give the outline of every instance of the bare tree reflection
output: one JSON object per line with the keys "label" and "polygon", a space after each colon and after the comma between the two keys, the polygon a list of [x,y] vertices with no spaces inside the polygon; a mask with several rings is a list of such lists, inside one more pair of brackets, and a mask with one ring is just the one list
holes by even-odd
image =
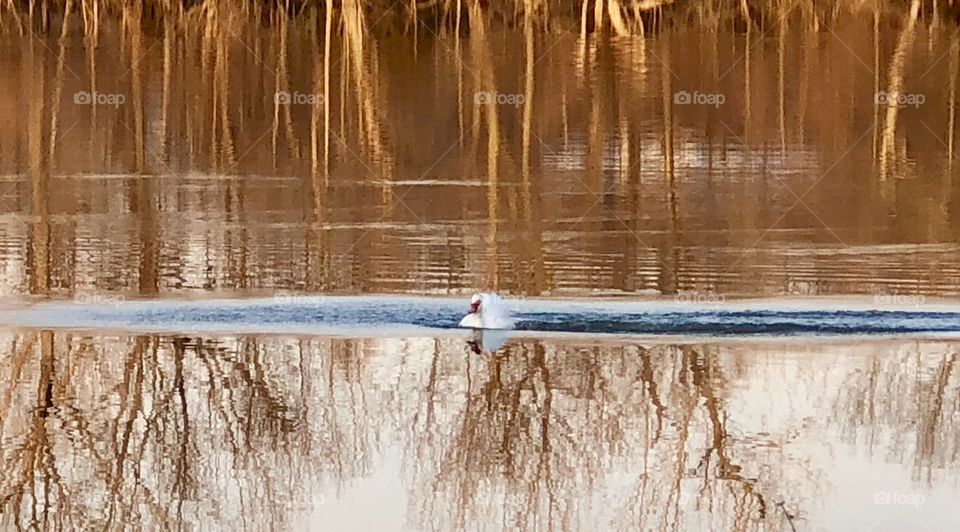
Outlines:
{"label": "bare tree reflection", "polygon": [[[945,483],[936,471],[957,471],[960,461],[955,435],[960,385],[955,346],[938,343],[892,343],[847,349],[846,361],[822,373],[823,364],[770,358],[778,348],[718,344],[654,345],[515,339],[495,353],[475,354],[460,340],[426,338],[354,340],[243,336],[218,338],[85,336],[45,331],[5,335],[0,361],[0,528],[124,528],[131,523],[172,530],[202,523],[241,527],[294,528],[357,484],[381,474],[386,462],[397,458],[411,527],[430,529],[554,529],[683,530],[700,527],[745,530],[781,530],[805,523],[831,491],[829,454],[813,460],[804,448],[829,441],[870,449],[881,461],[898,464],[925,485]],[[797,387],[786,401],[767,387],[788,376]],[[804,408],[821,408],[822,415],[811,419]],[[769,404],[751,405],[756,396]]]}

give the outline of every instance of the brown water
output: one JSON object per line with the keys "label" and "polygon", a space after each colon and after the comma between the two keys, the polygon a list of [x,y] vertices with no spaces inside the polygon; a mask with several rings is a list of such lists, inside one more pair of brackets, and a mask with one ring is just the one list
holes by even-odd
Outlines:
{"label": "brown water", "polygon": [[[960,200],[954,118],[958,42],[953,27],[902,32],[898,24],[852,21],[819,33],[784,25],[762,34],[712,34],[677,31],[649,38],[580,41],[570,34],[496,33],[468,38],[336,37],[327,56],[307,20],[272,29],[231,25],[207,32],[196,21],[141,30],[110,24],[86,39],[75,17],[63,34],[0,37],[0,294],[9,300],[70,297],[81,304],[147,297],[233,297],[274,292],[464,294],[487,288],[513,296],[709,297],[864,294],[925,299],[960,297]],[[958,344],[934,339],[702,341],[575,337],[517,338],[495,353],[474,355],[462,336],[363,338],[276,336],[143,335],[103,330],[6,329],[0,340],[0,528],[80,529],[163,528],[362,530],[958,530]],[[896,110],[875,103],[880,91],[905,98]]]}
{"label": "brown water", "polygon": [[[68,295],[80,290],[138,293],[295,288],[309,291],[462,293],[481,286],[523,295],[700,291],[759,295],[893,292],[960,295],[960,180],[950,151],[951,66],[959,68],[947,33],[918,31],[901,70],[890,57],[901,35],[889,27],[875,37],[868,21],[828,32],[776,31],[767,36],[674,34],[653,38],[582,44],[572,36],[495,34],[485,41],[431,39],[414,48],[408,40],[365,41],[367,61],[354,61],[333,43],[326,104],[274,104],[277,89],[299,102],[324,101],[323,54],[298,25],[281,32],[261,29],[206,37],[187,30],[123,35],[118,28],[104,29],[98,47],[85,46],[77,28],[60,39],[3,39],[0,123],[0,173],[4,173],[0,257],[6,294],[40,291]],[[885,164],[880,161],[888,107],[875,105],[875,93],[888,87],[902,78],[902,95],[921,95],[922,105],[900,107]],[[723,105],[668,105],[679,92],[722,95]],[[477,92],[524,104],[474,105]],[[77,91],[99,95],[100,105],[74,104]]]}

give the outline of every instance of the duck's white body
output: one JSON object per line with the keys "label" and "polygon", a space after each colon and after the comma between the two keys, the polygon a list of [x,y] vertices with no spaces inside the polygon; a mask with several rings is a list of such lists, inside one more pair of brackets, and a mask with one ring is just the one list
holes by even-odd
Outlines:
{"label": "duck's white body", "polygon": [[500,297],[492,293],[478,293],[471,298],[471,311],[461,321],[459,327],[478,329],[513,329],[514,323],[506,306]]}
{"label": "duck's white body", "polygon": [[477,329],[481,329],[488,328],[484,326],[482,316],[478,312],[473,312],[468,314],[463,318],[459,324],[460,327],[472,328]]}

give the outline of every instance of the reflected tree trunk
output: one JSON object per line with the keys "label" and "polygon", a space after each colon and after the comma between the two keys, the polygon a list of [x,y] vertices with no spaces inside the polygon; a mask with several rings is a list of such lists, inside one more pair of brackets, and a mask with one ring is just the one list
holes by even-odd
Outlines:
{"label": "reflected tree trunk", "polygon": [[129,40],[129,49],[127,57],[131,87],[131,93],[133,120],[133,128],[132,133],[134,162],[133,166],[136,173],[143,173],[145,169],[145,127],[143,83],[143,78],[141,70],[144,53],[142,42],[143,35],[141,31],[141,4],[137,3],[132,5],[132,9],[123,11]]}
{"label": "reflected tree trunk", "polygon": [[138,293],[142,295],[157,295],[159,287],[159,262],[161,239],[158,229],[158,219],[157,206],[158,190],[156,180],[152,177],[143,177],[137,181],[137,190],[136,207],[139,220],[139,238]]}
{"label": "reflected tree trunk", "polygon": [[960,35],[954,33],[950,43],[949,78],[948,109],[947,138],[947,172],[950,180],[953,180],[953,170],[954,160],[956,156],[955,149],[955,139],[957,100],[956,96],[957,90],[957,86],[958,70],[960,70]]}
{"label": "reflected tree trunk", "polygon": [[43,51],[35,49],[38,44],[31,38],[27,59],[24,63],[25,78],[30,80],[30,93],[28,97],[28,160],[29,168],[28,172],[31,188],[31,213],[32,217],[28,251],[30,271],[30,293],[37,295],[48,295],[50,290],[51,231],[49,217],[49,163],[46,138],[44,134],[46,89],[45,84],[46,71]]}
{"label": "reflected tree trunk", "polygon": [[58,43],[58,52],[53,92],[51,99],[50,130],[50,135],[48,159],[51,165],[55,164],[58,135],[58,120],[60,112],[60,103],[62,96],[66,55],[68,44],[68,39],[73,0],[66,0],[64,8],[60,37]]}
{"label": "reflected tree trunk", "polygon": [[912,0],[909,14],[898,37],[896,49],[891,59],[888,69],[886,98],[893,100],[886,103],[881,139],[879,180],[883,183],[888,178],[895,153],[895,139],[898,111],[897,98],[902,94],[904,83],[903,74],[907,53],[915,39],[915,29],[921,5],[921,0]]}
{"label": "reflected tree trunk", "polygon": [[531,237],[526,248],[529,266],[532,270],[531,281],[524,291],[533,294],[540,294],[544,288],[545,280],[541,222],[541,217],[537,214],[540,209],[540,198],[533,193],[535,186],[533,182],[532,165],[534,126],[535,48],[532,7],[528,4],[524,14],[525,67],[524,82],[524,94],[521,141],[521,171],[524,221],[526,230]]}
{"label": "reflected tree trunk", "polygon": [[[497,290],[500,283],[499,264],[499,175],[500,137],[496,85],[493,69],[493,62],[487,37],[484,19],[479,0],[470,0],[468,6],[471,29],[470,36],[471,61],[474,66],[473,71],[480,84],[478,91],[485,94],[487,98],[475,98],[477,104],[482,107],[481,112],[487,127],[487,143],[486,150],[487,166],[486,170],[487,186],[487,213],[488,227],[487,242],[488,246],[487,253],[488,264],[487,273],[487,285],[493,290]],[[479,121],[475,121],[475,132]]]}
{"label": "reflected tree trunk", "polygon": [[661,99],[663,111],[663,139],[662,143],[667,205],[670,228],[666,242],[655,251],[659,254],[660,269],[659,289],[662,294],[676,294],[678,289],[677,271],[678,265],[676,258],[676,236],[678,229],[676,197],[675,187],[673,101],[671,56],[669,44],[662,49],[661,61],[663,67],[661,71]]}

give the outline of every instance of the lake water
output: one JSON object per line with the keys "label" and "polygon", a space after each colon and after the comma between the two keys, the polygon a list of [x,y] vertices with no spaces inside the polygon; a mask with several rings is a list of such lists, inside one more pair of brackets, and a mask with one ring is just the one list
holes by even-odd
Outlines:
{"label": "lake water", "polygon": [[[907,35],[896,22],[853,20],[817,32],[793,23],[745,33],[672,30],[642,38],[578,38],[576,32],[490,32],[484,37],[335,36],[328,55],[310,17],[277,27],[228,25],[210,32],[197,19],[154,26],[105,25],[93,40],[74,14],[65,31],[0,37],[0,364],[0,529],[549,530],[737,530],[950,531],[960,529],[960,186],[954,138],[959,43],[954,27],[920,25]],[[517,312],[519,330],[503,337],[455,329],[473,291],[502,292]]]}

